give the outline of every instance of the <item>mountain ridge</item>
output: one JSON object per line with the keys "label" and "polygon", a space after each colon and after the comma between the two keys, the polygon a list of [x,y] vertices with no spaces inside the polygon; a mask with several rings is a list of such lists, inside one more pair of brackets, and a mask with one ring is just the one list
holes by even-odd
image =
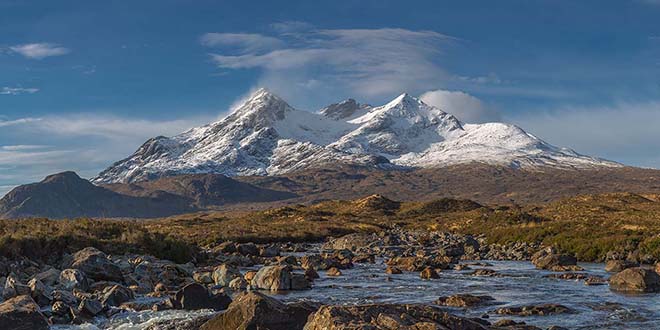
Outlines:
{"label": "mountain ridge", "polygon": [[555,147],[514,125],[502,123],[470,124],[463,123],[454,116],[405,93],[382,106],[363,105],[352,99],[330,105],[315,113],[295,109],[284,100],[264,89],[259,89],[222,120],[200,127],[194,128],[173,137],[156,137],[148,140],[132,155],[115,163],[91,180],[97,184],[139,182],[172,175],[210,173],[231,176],[260,175],[276,175],[339,163],[380,168],[428,168],[475,162],[519,168],[528,167],[581,168],[604,167],[617,167],[621,164],[594,157],[582,155],[570,149]]}

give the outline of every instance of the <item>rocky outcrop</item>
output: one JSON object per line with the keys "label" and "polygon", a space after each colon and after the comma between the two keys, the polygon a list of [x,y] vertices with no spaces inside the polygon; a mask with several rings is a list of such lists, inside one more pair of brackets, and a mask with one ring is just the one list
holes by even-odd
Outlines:
{"label": "rocky outcrop", "polygon": [[577,266],[577,260],[575,257],[563,254],[558,253],[553,247],[548,247],[536,253],[532,256],[531,261],[537,269],[542,269],[556,271],[578,271],[583,270],[581,267]]}
{"label": "rocky outcrop", "polygon": [[100,280],[122,282],[123,280],[123,275],[120,268],[109,260],[106,254],[93,247],[89,247],[75,253],[70,268],[77,269],[81,271],[90,278],[96,280]]}
{"label": "rocky outcrop", "polygon": [[49,324],[45,316],[41,313],[38,305],[28,295],[21,295],[6,301],[0,304],[0,329],[25,330],[49,330]]}
{"label": "rocky outcrop", "polygon": [[307,321],[308,316],[317,310],[318,306],[311,304],[298,303],[290,304],[285,304],[273,298],[258,292],[249,292],[239,294],[231,304],[226,311],[204,324],[200,330],[246,330],[257,329],[280,330],[298,330],[302,329]]}
{"label": "rocky outcrop", "polygon": [[610,272],[620,272],[628,268],[639,267],[639,263],[625,260],[608,260],[606,263],[605,267],[605,271]]}
{"label": "rocky outcrop", "polygon": [[535,315],[540,316],[568,313],[572,313],[571,309],[565,306],[558,304],[541,304],[539,305],[531,305],[525,306],[507,307],[499,308],[494,311],[497,314],[506,315],[527,316],[531,316]]}
{"label": "rocky outcrop", "polygon": [[609,281],[610,289],[615,291],[632,292],[660,292],[660,275],[653,270],[637,267],[635,268],[628,268],[610,277]]}
{"label": "rocky outcrop", "polygon": [[462,330],[484,330],[488,328],[483,324],[470,319],[460,317],[444,312],[437,307],[421,305],[405,305],[385,304],[380,305],[338,306],[323,306],[315,313],[310,316],[303,330],[337,330],[360,329],[439,329]]}
{"label": "rocky outcrop", "polygon": [[458,295],[447,296],[438,298],[435,303],[442,306],[459,307],[470,307],[494,301],[493,297],[485,295],[479,296],[468,294],[456,294]]}

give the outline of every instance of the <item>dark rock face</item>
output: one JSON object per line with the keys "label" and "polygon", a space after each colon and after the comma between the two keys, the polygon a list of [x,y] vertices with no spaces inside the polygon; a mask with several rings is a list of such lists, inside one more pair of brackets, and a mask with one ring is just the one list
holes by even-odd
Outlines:
{"label": "dark rock face", "polygon": [[191,310],[206,309],[223,310],[227,308],[232,301],[230,297],[225,294],[213,294],[205,287],[196,283],[185,285],[183,288],[176,292],[173,303],[175,308],[180,309]]}
{"label": "dark rock face", "polygon": [[73,261],[71,265],[71,268],[80,270],[87,275],[87,277],[97,280],[114,281],[119,282],[123,281],[123,275],[120,268],[109,260],[106,254],[93,247],[89,247],[75,253],[73,256]]}
{"label": "dark rock face", "polygon": [[315,313],[310,316],[303,330],[332,330],[355,329],[440,329],[463,330],[484,330],[488,328],[480,323],[473,320],[452,315],[442,311],[437,307],[421,305],[386,305],[338,306],[323,306]]}
{"label": "dark rock face", "polygon": [[223,330],[227,329],[244,330],[257,329],[280,330],[298,330],[303,329],[308,317],[311,313],[315,312],[318,306],[309,304],[302,304],[298,303],[290,304],[285,304],[275,299],[258,292],[246,292],[238,295],[226,311],[209,321],[201,327],[201,330]]}
{"label": "dark rock face", "polygon": [[628,268],[610,277],[609,281],[610,289],[615,291],[632,292],[660,292],[660,276],[652,270],[643,268],[635,267],[637,268]]}
{"label": "dark rock face", "polygon": [[32,299],[32,298],[26,295],[22,295],[6,301],[0,304],[0,329],[25,330],[45,330],[49,329],[49,325],[45,316],[40,312],[39,307]]}
{"label": "dark rock face", "polygon": [[538,315],[540,316],[566,313],[570,313],[573,311],[571,309],[565,306],[558,304],[543,304],[539,305],[535,305],[514,307],[507,307],[496,309],[494,313],[505,315],[527,316]]}
{"label": "dark rock face", "polygon": [[156,217],[191,212],[195,210],[188,199],[168,193],[162,193],[157,196],[138,197],[123,195],[104,188],[96,186],[72,172],[64,172],[46,177],[42,182],[20,186],[12,190],[0,200],[0,218],[24,218],[41,217],[56,218],[95,217]]}

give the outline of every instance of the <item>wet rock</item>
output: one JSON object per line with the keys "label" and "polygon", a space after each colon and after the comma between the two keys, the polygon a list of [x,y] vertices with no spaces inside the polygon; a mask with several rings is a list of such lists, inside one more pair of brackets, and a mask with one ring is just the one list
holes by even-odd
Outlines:
{"label": "wet rock", "polygon": [[628,268],[610,277],[609,281],[610,289],[615,291],[634,292],[656,292],[660,291],[660,275],[649,269],[642,268],[636,267],[638,268]]}
{"label": "wet rock", "polygon": [[91,298],[83,298],[78,307],[78,311],[82,314],[89,317],[93,317],[99,314],[103,310],[103,306],[99,300]]}
{"label": "wet rock", "polygon": [[486,295],[478,296],[467,294],[456,294],[458,295],[447,296],[438,298],[435,303],[439,305],[445,306],[456,307],[470,307],[482,304],[489,302],[494,301],[494,298]]}
{"label": "wet rock", "polygon": [[70,306],[73,306],[78,304],[78,300],[71,292],[62,290],[54,290],[52,293],[53,301],[60,301]]}
{"label": "wet rock", "polygon": [[332,239],[323,245],[324,249],[338,250],[345,249],[355,251],[369,246],[374,243],[374,236],[376,235],[371,234],[353,233],[355,234],[350,234],[337,238]]}
{"label": "wet rock", "polygon": [[49,329],[48,319],[41,313],[38,305],[28,295],[22,295],[10,299],[0,304],[0,329],[25,330],[45,330]]}
{"label": "wet rock", "polygon": [[542,329],[535,326],[528,325],[524,322],[517,322],[513,320],[507,319],[497,320],[494,324],[493,322],[493,327],[497,329],[523,330],[540,330]]}
{"label": "wet rock", "polygon": [[49,305],[52,299],[52,288],[45,285],[39,280],[36,278],[34,278],[28,282],[28,286],[30,289],[30,294],[33,299],[41,306],[45,306]]}
{"label": "wet rock", "polygon": [[188,330],[199,329],[202,325],[210,320],[215,315],[203,315],[201,316],[197,316],[185,318],[174,319],[164,320],[160,320],[148,326],[143,330]]}
{"label": "wet rock", "polygon": [[372,254],[360,254],[362,255],[358,255],[351,259],[352,263],[363,263],[361,264],[367,263],[374,264],[375,262],[375,256]]}
{"label": "wet rock", "polygon": [[245,279],[241,278],[235,278],[229,283],[228,287],[233,290],[237,291],[239,290],[243,290],[247,289],[248,283]]}
{"label": "wet rock", "polygon": [[309,269],[305,269],[304,276],[310,281],[320,278],[320,277],[317,271],[313,268],[307,268]]}
{"label": "wet rock", "polygon": [[198,283],[205,284],[214,284],[215,282],[212,276],[213,272],[209,271],[195,271],[193,274],[193,280]]}
{"label": "wet rock", "polygon": [[78,269],[84,273],[90,278],[96,280],[100,280],[115,281],[119,282],[123,281],[123,276],[120,268],[109,260],[106,254],[93,247],[89,247],[75,253],[73,256],[73,260],[70,268]]}
{"label": "wet rock", "polygon": [[118,285],[114,285],[114,286],[107,288],[104,291],[102,295],[101,301],[104,305],[109,306],[119,306],[124,303],[134,299],[134,295],[132,291],[124,286]]}
{"label": "wet rock", "polygon": [[584,284],[589,286],[593,286],[604,285],[608,283],[607,280],[604,279],[596,276],[589,276],[584,280]]}
{"label": "wet rock", "polygon": [[259,256],[259,250],[257,246],[253,243],[243,243],[245,244],[241,244],[237,245],[237,252],[245,256]]}
{"label": "wet rock", "polygon": [[476,269],[468,274],[468,275],[475,276],[486,276],[491,277],[496,276],[500,276],[500,274],[496,271],[491,269],[487,269],[483,268],[484,269]]}
{"label": "wet rock", "polygon": [[386,270],[385,271],[386,274],[394,275],[395,274],[402,274],[402,272],[399,268],[390,266],[387,266]]}
{"label": "wet rock", "polygon": [[533,305],[513,307],[505,307],[499,308],[494,311],[496,314],[507,315],[526,316],[530,316],[534,315],[539,316],[551,315],[567,313],[571,313],[573,311],[571,309],[565,306],[558,304],[541,304],[539,305]]}
{"label": "wet rock", "polygon": [[223,330],[227,329],[238,330],[264,329],[273,330],[295,330],[302,329],[307,321],[309,315],[315,311],[319,306],[308,304],[285,304],[273,298],[258,292],[246,292],[238,295],[226,311],[201,326],[200,330]]}
{"label": "wet rock", "polygon": [[252,271],[247,271],[244,276],[244,278],[249,284],[252,281],[257,273],[257,271],[250,270]]}
{"label": "wet rock", "polygon": [[608,260],[605,266],[605,271],[610,272],[620,272],[628,268],[639,267],[639,263],[623,260]]}
{"label": "wet rock", "polygon": [[335,267],[331,267],[333,268],[328,269],[326,273],[327,276],[331,276],[335,277],[337,276],[341,276],[342,274],[341,270]]}
{"label": "wet rock", "polygon": [[268,290],[273,291],[290,290],[291,286],[291,270],[289,266],[276,265],[278,266],[266,266],[261,268],[255,275],[251,282],[252,286],[257,289]]}
{"label": "wet rock", "polygon": [[337,306],[323,306],[314,314],[310,315],[304,330],[316,330],[371,329],[375,330],[386,329],[440,329],[463,330],[484,330],[488,328],[476,321],[447,313],[436,307],[423,305],[405,305],[383,304],[381,305]]}
{"label": "wet rock", "polygon": [[60,275],[60,271],[56,269],[52,268],[49,269],[43,272],[37,274],[32,277],[32,279],[35,279],[41,281],[44,285],[52,287],[58,283]]}
{"label": "wet rock", "polygon": [[231,302],[231,298],[225,294],[222,293],[218,294],[213,294],[205,287],[197,283],[192,283],[183,287],[183,288],[176,292],[173,302],[173,306],[177,309],[191,310],[206,309],[223,310],[227,308]]}
{"label": "wet rock", "polygon": [[223,264],[215,268],[212,274],[213,281],[217,285],[224,286],[228,286],[233,279],[242,277],[240,271],[236,267],[227,264]]}
{"label": "wet rock", "polygon": [[263,247],[259,249],[259,255],[262,257],[275,257],[280,255],[280,250],[278,247],[274,246],[270,246],[266,247]]}
{"label": "wet rock", "polygon": [[20,282],[19,278],[15,274],[11,274],[6,278],[4,287],[2,293],[2,295],[5,300],[13,298],[17,296],[26,295],[30,295],[30,288],[26,285]]}
{"label": "wet rock", "polygon": [[437,269],[448,269],[449,265],[448,260],[444,258],[416,257],[396,257],[391,259],[386,262],[387,266],[396,267],[402,270],[412,272],[416,271],[418,272],[422,270],[427,267],[431,267]]}
{"label": "wet rock", "polygon": [[69,291],[74,289],[78,289],[83,291],[87,291],[89,289],[89,285],[86,277],[84,273],[77,269],[65,269],[60,273],[59,278],[59,283],[62,288]]}
{"label": "wet rock", "polygon": [[430,267],[427,267],[421,271],[420,274],[420,278],[425,279],[436,279],[440,278],[440,277],[436,270]]}
{"label": "wet rock", "polygon": [[577,266],[577,260],[575,257],[563,254],[559,254],[553,247],[548,247],[536,253],[532,256],[531,261],[537,269],[542,269],[556,271],[579,271],[583,270],[581,267]]}

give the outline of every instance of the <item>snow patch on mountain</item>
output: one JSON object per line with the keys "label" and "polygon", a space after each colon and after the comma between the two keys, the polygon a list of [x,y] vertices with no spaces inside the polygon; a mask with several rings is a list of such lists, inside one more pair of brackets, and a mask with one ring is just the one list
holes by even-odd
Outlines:
{"label": "snow patch on mountain", "polygon": [[269,175],[339,163],[375,166],[433,167],[472,162],[478,162],[516,167],[529,167],[584,168],[598,166],[622,166],[617,163],[579,154],[569,149],[555,147],[513,125],[501,123],[465,124],[452,115],[404,93],[385,105],[376,107],[362,105],[351,99],[321,109],[318,113],[296,110],[283,100],[264,89],[260,89],[222,120],[190,130],[174,137],[157,137],[149,140],[132,155],[114,164],[92,180],[97,183],[132,182],[179,174],[200,173],[213,173],[229,175]]}

